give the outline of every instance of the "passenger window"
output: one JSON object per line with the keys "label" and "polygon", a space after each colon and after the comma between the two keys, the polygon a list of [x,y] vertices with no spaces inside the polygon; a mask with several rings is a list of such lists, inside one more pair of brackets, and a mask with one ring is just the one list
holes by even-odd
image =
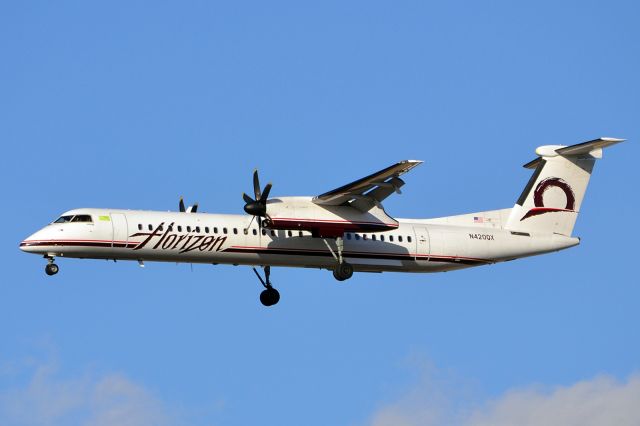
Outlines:
{"label": "passenger window", "polygon": [[383,242],[385,241],[385,236],[384,235],[380,235],[380,241],[384,241]]}
{"label": "passenger window", "polygon": [[223,228],[223,233],[226,234],[228,233],[226,232],[228,232],[226,227]]}
{"label": "passenger window", "polygon": [[402,236],[398,236],[398,240],[399,242],[403,242],[403,240]]}
{"label": "passenger window", "polygon": [[257,230],[255,229],[252,230],[253,235],[257,235]]}
{"label": "passenger window", "polygon": [[215,227],[213,229],[214,234],[217,234],[218,233],[218,229],[219,228]]}
{"label": "passenger window", "polygon": [[346,234],[347,240],[351,240],[351,234],[349,233]]}
{"label": "passenger window", "polygon": [[158,228],[159,231],[163,231],[163,227],[161,224]]}
{"label": "passenger window", "polygon": [[393,235],[390,235],[389,237],[389,241],[392,242],[394,241],[394,239]]}
{"label": "passenger window", "polygon": [[274,237],[276,236],[276,234],[274,230],[271,230],[271,236]]}
{"label": "passenger window", "polygon": [[148,225],[148,230],[151,231],[153,230],[153,228],[151,224]]}
{"label": "passenger window", "polygon": [[169,225],[168,227],[168,231],[171,232],[173,232],[173,225]]}
{"label": "passenger window", "polygon": [[182,232],[182,226],[179,225],[177,228],[178,230],[178,232]]}
{"label": "passenger window", "polygon": [[372,238],[371,236],[372,240],[376,240],[377,239],[375,234],[372,234]]}
{"label": "passenger window", "polygon": [[263,236],[266,236],[266,232],[267,233],[265,229],[261,229],[263,230],[261,232]]}
{"label": "passenger window", "polygon": [[355,240],[360,240],[360,235],[358,234],[353,235],[355,236]]}
{"label": "passenger window", "polygon": [[238,233],[237,228],[233,228],[233,233],[236,234]]}
{"label": "passenger window", "polygon": [[207,235],[210,231],[209,227],[205,227],[205,233],[207,233]]}
{"label": "passenger window", "polygon": [[195,229],[195,232],[200,233],[200,228],[198,225]]}
{"label": "passenger window", "polygon": [[301,231],[299,231],[299,237],[302,237],[303,236],[303,232]]}
{"label": "passenger window", "polygon": [[292,231],[291,230],[287,231],[288,238],[289,237],[293,236],[292,235]]}
{"label": "passenger window", "polygon": [[407,240],[410,244],[412,241],[412,240],[411,236],[407,236]]}
{"label": "passenger window", "polygon": [[186,228],[187,232],[191,232],[191,227],[190,226],[186,226]]}
{"label": "passenger window", "polygon": [[71,221],[73,217],[72,215],[67,215],[69,216],[62,216],[55,221],[54,223],[64,223],[69,222]]}
{"label": "passenger window", "polygon": [[367,234],[363,234],[362,238],[364,239],[362,240],[367,240]]}
{"label": "passenger window", "polygon": [[142,230],[143,228],[142,224],[138,224],[138,230]]}

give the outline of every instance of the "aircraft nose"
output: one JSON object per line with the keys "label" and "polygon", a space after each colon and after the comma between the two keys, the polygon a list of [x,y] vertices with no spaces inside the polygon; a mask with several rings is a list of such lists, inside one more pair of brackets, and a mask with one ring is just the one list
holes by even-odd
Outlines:
{"label": "aircraft nose", "polygon": [[40,238],[39,239],[39,234],[41,234],[41,230],[28,237],[19,244],[19,249],[25,252],[27,252],[32,253],[37,251],[37,247],[36,243]]}
{"label": "aircraft nose", "polygon": [[25,252],[31,252],[33,247],[26,239],[25,241],[22,241],[19,245],[20,250],[24,251]]}

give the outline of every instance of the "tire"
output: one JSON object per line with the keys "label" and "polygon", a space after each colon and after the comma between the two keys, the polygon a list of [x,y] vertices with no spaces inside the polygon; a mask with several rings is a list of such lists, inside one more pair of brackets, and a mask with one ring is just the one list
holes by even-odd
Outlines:
{"label": "tire", "polygon": [[339,281],[343,281],[346,279],[339,274],[339,269],[337,266],[333,271],[333,275],[336,280]]}
{"label": "tire", "polygon": [[339,281],[343,281],[348,279],[352,277],[353,273],[353,266],[347,262],[343,262],[335,267],[333,272],[334,278]]}
{"label": "tire", "polygon": [[57,274],[59,270],[59,266],[54,263],[50,263],[52,264],[47,264],[45,268],[45,273],[50,276]]}
{"label": "tire", "polygon": [[272,288],[267,288],[260,293],[260,302],[265,306],[272,306],[278,303],[280,299],[280,294],[276,289]]}

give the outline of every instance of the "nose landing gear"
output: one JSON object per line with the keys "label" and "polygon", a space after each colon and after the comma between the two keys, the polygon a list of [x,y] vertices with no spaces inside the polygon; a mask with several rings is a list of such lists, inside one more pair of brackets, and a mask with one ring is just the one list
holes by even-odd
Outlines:
{"label": "nose landing gear", "polygon": [[280,299],[280,294],[276,289],[272,287],[270,280],[270,266],[266,265],[268,266],[264,266],[265,277],[264,281],[254,266],[252,269],[258,278],[265,289],[261,292],[260,297],[261,303],[265,306],[271,306],[277,304]]}
{"label": "nose landing gear", "polygon": [[58,273],[59,269],[58,265],[54,263],[54,258],[52,257],[47,257],[48,261],[48,263],[45,267],[45,273],[50,276],[52,276]]}

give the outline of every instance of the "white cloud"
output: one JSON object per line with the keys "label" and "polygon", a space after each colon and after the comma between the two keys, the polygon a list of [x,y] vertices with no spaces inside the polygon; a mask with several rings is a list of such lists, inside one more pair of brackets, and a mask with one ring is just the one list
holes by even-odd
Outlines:
{"label": "white cloud", "polygon": [[121,374],[113,373],[95,377],[90,374],[85,374],[80,377],[68,378],[59,378],[55,364],[47,363],[36,367],[34,372],[25,385],[18,385],[0,390],[0,425],[62,425],[75,424],[91,426],[114,425],[166,425],[174,423],[161,402],[147,390]]}
{"label": "white cloud", "polygon": [[370,420],[371,426],[438,426],[442,425],[471,426],[501,426],[505,425],[532,426],[544,425],[583,426],[610,425],[623,426],[640,424],[640,376],[634,374],[624,381],[619,381],[609,376],[599,376],[592,379],[578,382],[569,386],[558,386],[551,388],[530,387],[510,390],[497,398],[490,400],[479,400],[470,396],[466,391],[460,392],[457,388],[460,384],[453,381],[448,382],[434,379],[432,374],[423,374],[418,383],[398,399],[382,406],[376,411]]}
{"label": "white cloud", "polygon": [[609,376],[601,376],[590,380],[582,381],[566,387],[557,387],[549,392],[533,389],[516,390],[508,392],[500,398],[489,403],[483,408],[473,413],[466,424],[477,426],[493,425],[491,426],[510,425],[530,426],[539,425],[561,425],[568,426],[613,425],[620,426],[640,424],[640,376],[634,374],[622,383]]}

